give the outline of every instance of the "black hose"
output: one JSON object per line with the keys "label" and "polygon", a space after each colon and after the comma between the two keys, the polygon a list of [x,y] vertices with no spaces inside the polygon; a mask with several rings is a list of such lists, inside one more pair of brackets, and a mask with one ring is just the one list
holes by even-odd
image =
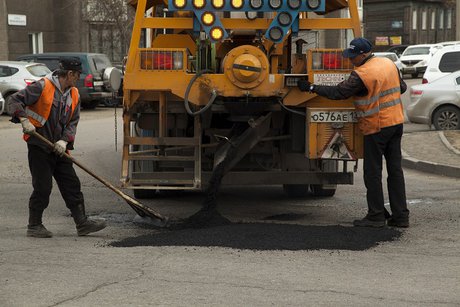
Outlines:
{"label": "black hose", "polygon": [[192,86],[195,81],[201,76],[205,73],[213,72],[210,70],[202,70],[194,75],[190,81],[186,89],[184,97],[184,106],[188,114],[192,116],[196,116],[201,114],[203,113],[211,107],[214,102],[216,97],[217,97],[217,92],[213,90],[211,98],[205,106],[199,110],[195,112],[192,111],[189,104],[188,97]]}

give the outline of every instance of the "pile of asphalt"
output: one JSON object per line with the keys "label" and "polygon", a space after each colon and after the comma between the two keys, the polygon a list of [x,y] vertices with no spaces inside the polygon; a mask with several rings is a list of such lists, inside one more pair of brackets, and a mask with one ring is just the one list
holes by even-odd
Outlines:
{"label": "pile of asphalt", "polygon": [[161,246],[208,247],[224,247],[243,250],[289,250],[293,251],[304,250],[345,250],[362,251],[376,246],[383,242],[389,242],[399,239],[402,233],[398,230],[393,228],[384,228],[346,227],[337,225],[325,226],[312,226],[272,223],[236,223],[214,227],[175,230],[171,231],[154,231],[150,234],[125,239],[109,244],[114,247]]}

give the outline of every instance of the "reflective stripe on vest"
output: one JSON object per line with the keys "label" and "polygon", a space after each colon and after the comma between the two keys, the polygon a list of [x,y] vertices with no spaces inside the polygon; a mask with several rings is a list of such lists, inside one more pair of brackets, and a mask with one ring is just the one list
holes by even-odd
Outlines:
{"label": "reflective stripe on vest", "polygon": [[373,57],[361,66],[355,68],[355,71],[363,82],[368,92],[367,97],[355,97],[354,104],[356,110],[359,118],[359,126],[364,135],[379,132],[381,128],[396,125],[404,122],[403,108],[401,98],[399,73],[393,62],[390,59]]}

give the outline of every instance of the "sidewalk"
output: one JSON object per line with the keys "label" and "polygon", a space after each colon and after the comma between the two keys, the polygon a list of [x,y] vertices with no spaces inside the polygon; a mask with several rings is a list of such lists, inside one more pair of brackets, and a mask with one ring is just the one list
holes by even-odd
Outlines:
{"label": "sidewalk", "polygon": [[452,177],[460,178],[460,130],[453,131],[437,131],[419,132],[405,133],[402,139],[403,162],[403,167],[414,169],[425,172]]}

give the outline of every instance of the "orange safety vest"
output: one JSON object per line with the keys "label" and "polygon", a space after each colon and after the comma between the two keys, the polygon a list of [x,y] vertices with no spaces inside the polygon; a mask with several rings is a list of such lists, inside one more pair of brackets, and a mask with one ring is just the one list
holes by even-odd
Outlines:
{"label": "orange safety vest", "polygon": [[354,97],[354,105],[359,117],[358,124],[363,134],[367,135],[379,132],[381,128],[393,126],[404,122],[403,107],[401,99],[400,80],[398,70],[392,61],[386,58],[373,57],[361,66],[355,68],[355,71],[363,82],[368,91],[367,96],[361,97]]}
{"label": "orange safety vest", "polygon": [[[39,98],[35,104],[26,107],[25,111],[30,122],[36,127],[43,127],[47,120],[51,112],[51,108],[53,104],[54,96],[56,88],[54,84],[47,78],[43,78],[44,82],[44,86],[41,94]],[[69,122],[72,117],[78,102],[78,89],[72,86],[71,91],[72,104],[71,107],[71,113],[69,119]],[[30,135],[24,133],[23,138],[26,142]]]}

